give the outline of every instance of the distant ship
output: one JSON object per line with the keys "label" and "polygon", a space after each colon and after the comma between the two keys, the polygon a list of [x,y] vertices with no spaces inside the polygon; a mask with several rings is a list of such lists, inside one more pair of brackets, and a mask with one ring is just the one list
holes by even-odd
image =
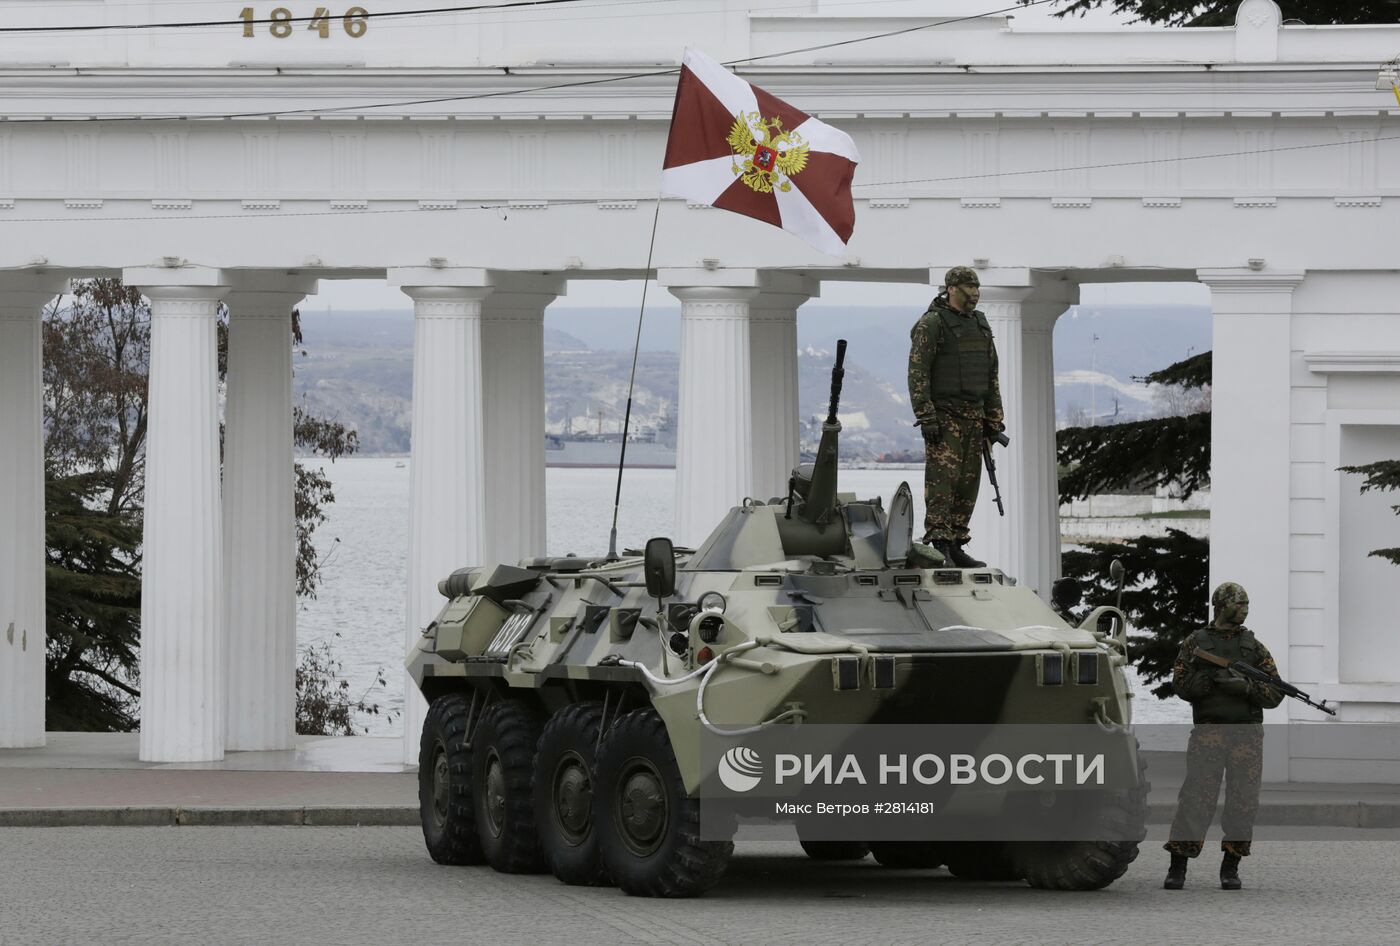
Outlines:
{"label": "distant ship", "polygon": [[[621,432],[545,434],[545,459],[547,467],[589,467],[614,468],[618,465],[622,438]],[[668,417],[663,417],[656,427],[639,427],[627,437],[626,464],[628,468],[675,468],[676,462],[674,422]]]}

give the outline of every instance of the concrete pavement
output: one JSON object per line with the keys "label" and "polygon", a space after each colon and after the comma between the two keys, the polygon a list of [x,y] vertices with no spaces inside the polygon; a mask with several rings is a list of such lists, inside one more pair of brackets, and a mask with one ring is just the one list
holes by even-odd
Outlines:
{"label": "concrete pavement", "polygon": [[[808,861],[793,842],[740,843],[726,879],[700,899],[680,901],[629,898],[614,888],[567,887],[548,875],[502,875],[486,867],[443,867],[430,861],[415,828],[197,828],[175,830],[15,828],[0,832],[0,945],[67,946],[77,943],[228,946],[436,944],[615,946],[720,946],[750,944],[793,946],[895,946],[938,943],[1055,946],[1191,943],[1368,944],[1394,943],[1400,910],[1393,886],[1400,841],[1333,840],[1260,842],[1243,867],[1244,891],[1219,890],[1214,851],[1193,866],[1183,892],[1161,890],[1166,857],[1151,840],[1123,878],[1098,893],[1037,891],[1024,884],[963,882],[943,870],[898,871],[881,868],[870,858],[846,865]],[[1349,829],[1351,837],[1377,834]]]}
{"label": "concrete pavement", "polygon": [[[400,763],[401,741],[395,737],[299,737],[297,748],[279,752],[238,752],[217,763],[161,764],[138,762],[136,734],[49,733],[48,745],[40,749],[0,750],[0,826],[153,825],[409,825],[418,823],[416,768]],[[1329,783],[1266,783],[1262,792],[1259,825],[1286,828],[1304,826],[1400,828],[1400,786]],[[1169,823],[1186,766],[1181,752],[1147,751],[1152,824]]]}

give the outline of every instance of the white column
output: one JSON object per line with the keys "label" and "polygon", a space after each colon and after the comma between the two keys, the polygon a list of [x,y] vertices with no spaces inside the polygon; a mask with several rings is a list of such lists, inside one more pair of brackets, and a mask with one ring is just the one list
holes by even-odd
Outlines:
{"label": "white column", "polygon": [[[1292,294],[1304,277],[1302,272],[1260,272],[1218,269],[1197,271],[1200,280],[1211,288],[1213,349],[1211,447],[1211,588],[1226,580],[1242,583],[1250,597],[1249,626],[1272,653],[1283,678],[1289,677],[1290,423],[1291,395],[1290,368]],[[1269,712],[1280,721],[1286,720],[1286,707]]]}
{"label": "white column", "polygon": [[291,312],[313,286],[275,288],[262,284],[239,288],[228,294],[229,320],[223,479],[224,569],[226,594],[227,750],[265,750],[289,748],[294,744],[296,647],[294,471],[292,417]]}
{"label": "white column", "polygon": [[180,762],[215,761],[224,757],[226,727],[222,547],[220,488],[216,308],[227,289],[218,270],[191,268],[127,271],[124,278],[150,298],[152,315],[142,574],[140,758],[144,761]]}
{"label": "white column", "polygon": [[1061,574],[1053,346],[1053,331],[1056,320],[1066,309],[1067,302],[1036,302],[1022,304],[1022,359],[1023,381],[1019,428],[1024,445],[1023,489],[1007,512],[1021,515],[1025,537],[1017,579],[1047,600],[1054,580]]}
{"label": "white column", "polygon": [[682,302],[680,372],[678,407],[676,499],[678,544],[694,546],[703,541],[728,511],[753,493],[752,393],[749,314],[757,289],[731,286],[672,286],[667,287]]}
{"label": "white column", "polygon": [[546,554],[545,425],[543,318],[546,307],[565,291],[560,280],[538,280],[530,284],[503,274],[492,274],[498,285],[482,303],[481,316],[484,494],[488,498],[483,529],[483,561],[513,563],[523,558]]}
{"label": "white column", "polygon": [[799,429],[797,330],[797,309],[815,293],[764,292],[752,301],[749,307],[751,387],[752,491],[756,497],[764,499],[786,495],[788,476],[799,460],[798,434]]}
{"label": "white column", "polygon": [[0,748],[36,747],[45,743],[45,558],[42,402],[42,308],[62,289],[63,281],[52,277],[25,275],[0,281],[0,538],[0,659]]}
{"label": "white column", "polygon": [[1006,515],[999,515],[985,470],[970,528],[971,538],[967,548],[968,553],[1024,581],[1029,536],[1024,484],[1031,460],[1026,433],[1028,422],[1024,396],[1022,304],[1032,291],[1030,287],[983,285],[979,307],[985,313],[994,334],[999,363],[999,383],[1005,415],[1006,433],[1012,439],[1009,448],[994,447],[997,475]]}
{"label": "white column", "polygon": [[[484,536],[483,379],[481,304],[491,291],[483,270],[422,270],[390,270],[388,278],[414,300],[415,319],[413,409],[411,444],[409,553],[405,650],[413,644],[444,603],[436,584],[457,568],[485,563]],[[426,704],[414,684],[405,677],[404,761],[415,762]]]}

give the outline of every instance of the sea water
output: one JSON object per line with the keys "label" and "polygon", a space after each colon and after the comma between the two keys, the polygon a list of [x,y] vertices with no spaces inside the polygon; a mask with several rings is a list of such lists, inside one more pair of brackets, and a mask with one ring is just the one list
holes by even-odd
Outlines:
{"label": "sea water", "polygon": [[[328,642],[353,695],[380,707],[380,715],[360,714],[358,724],[376,736],[401,733],[404,685],[405,615],[409,497],[408,460],[391,458],[347,458],[332,463],[315,460],[303,461],[324,470],[331,480],[336,501],[326,508],[327,519],[314,536],[320,565],[317,597],[299,601],[297,634],[299,650]],[[546,468],[547,555],[601,556],[607,550],[616,486],[616,470],[584,468]],[[625,472],[618,521],[618,548],[641,548],[649,537],[674,534],[675,471],[671,469],[636,469]],[[841,489],[864,499],[880,496],[887,508],[900,483],[907,480],[918,493],[922,471],[902,469],[842,470]],[[1159,701],[1133,676],[1137,722],[1189,722],[1189,708],[1177,701]]]}

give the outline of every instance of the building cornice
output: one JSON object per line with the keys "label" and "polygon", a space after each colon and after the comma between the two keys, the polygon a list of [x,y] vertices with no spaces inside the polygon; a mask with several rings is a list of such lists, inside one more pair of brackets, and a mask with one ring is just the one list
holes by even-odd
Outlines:
{"label": "building cornice", "polygon": [[1242,293],[1257,292],[1261,293],[1292,292],[1303,282],[1306,273],[1302,271],[1257,271],[1249,269],[1203,269],[1197,271],[1198,279],[1215,291]]}
{"label": "building cornice", "polygon": [[1310,372],[1321,374],[1338,373],[1360,373],[1383,374],[1400,373],[1400,351],[1333,351],[1329,352],[1306,352],[1302,357]]}

